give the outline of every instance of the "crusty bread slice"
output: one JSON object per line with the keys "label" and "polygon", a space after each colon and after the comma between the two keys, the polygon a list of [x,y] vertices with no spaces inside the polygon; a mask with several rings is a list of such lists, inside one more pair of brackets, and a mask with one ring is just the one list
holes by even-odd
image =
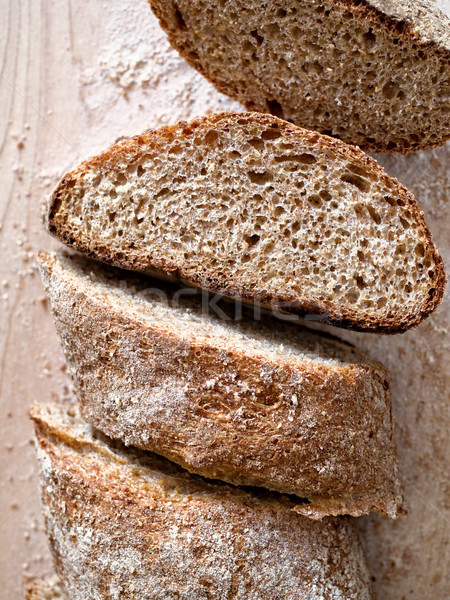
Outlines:
{"label": "crusty bread slice", "polygon": [[309,499],[310,503],[301,502],[296,510],[317,519],[330,514],[360,515],[374,510],[395,518],[403,509],[394,443],[388,375],[384,367],[345,343],[266,318],[261,322],[249,320],[227,321],[206,312],[202,297],[179,298],[172,288],[152,287],[151,280],[128,280],[123,272],[103,268],[82,257],[59,257],[42,253],[39,258],[43,280],[64,350],[74,378],[83,417],[102,432],[125,443],[161,454],[197,474],[237,484],[259,486]]}
{"label": "crusty bread slice", "polygon": [[25,595],[25,600],[69,600],[63,589],[60,579],[55,575],[54,575],[45,579],[34,580],[31,584],[27,585]]}
{"label": "crusty bread slice", "polygon": [[154,455],[130,450],[113,443],[94,431],[81,420],[76,409],[53,405],[36,405],[30,411],[36,425],[37,445],[42,477],[42,499],[48,534],[57,572],[71,600],[173,600],[233,599],[238,600],[334,600],[338,598],[364,600],[373,599],[366,565],[356,533],[350,521],[344,518],[328,518],[320,523],[306,518],[292,510],[294,501],[266,493],[251,493],[224,484],[207,482]]}
{"label": "crusty bread slice", "polygon": [[360,330],[390,333],[401,332],[417,325],[440,304],[446,280],[443,265],[414,197],[360,150],[333,139],[303,130],[269,115],[254,113],[222,113],[123,141],[64,176],[53,195],[47,215],[48,230],[66,244],[113,265],[140,271],[158,270],[209,290],[298,314],[314,314],[326,322]]}
{"label": "crusty bread slice", "polygon": [[148,0],[172,45],[190,64],[213,82],[220,91],[242,102],[248,109],[273,113],[304,127],[339,137],[346,142],[357,144],[369,151],[398,152],[405,153],[442,144],[450,137],[450,21],[432,2],[420,0],[290,0],[263,2],[256,0],[230,0],[218,2],[211,0]]}

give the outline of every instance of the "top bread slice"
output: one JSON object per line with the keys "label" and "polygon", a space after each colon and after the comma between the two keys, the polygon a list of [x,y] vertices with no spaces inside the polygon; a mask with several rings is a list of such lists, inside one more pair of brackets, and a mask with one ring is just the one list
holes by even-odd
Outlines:
{"label": "top bread slice", "polygon": [[53,194],[46,215],[47,229],[64,243],[95,258],[123,268],[147,272],[158,272],[227,296],[302,315],[313,315],[324,322],[362,331],[397,333],[415,327],[441,303],[445,284],[443,264],[414,197],[374,161],[357,148],[260,113],[221,113],[172,127],[167,127],[121,142],[66,175]]}
{"label": "top bread slice", "polygon": [[298,125],[332,135],[371,151],[406,153],[443,144],[450,136],[450,21],[432,2],[420,0],[288,0],[268,2],[233,0],[219,2],[211,0],[149,0],[150,5],[168,36],[169,42],[190,64],[208,78],[222,92],[243,103],[248,109],[272,113]]}
{"label": "top bread slice", "polygon": [[37,450],[41,468],[42,500],[47,530],[57,572],[71,600],[308,600],[373,600],[370,580],[361,547],[352,523],[344,518],[328,518],[321,522],[313,521],[292,511],[294,504],[289,498],[266,493],[251,493],[225,484],[209,482],[186,472],[165,460],[154,455],[127,449],[110,441],[83,422],[76,409],[53,405],[36,405],[29,411],[36,425]]}
{"label": "top bread slice", "polygon": [[163,455],[192,472],[235,484],[257,486],[299,496],[297,511],[313,518],[343,514],[358,516],[373,510],[394,517],[404,512],[394,439],[388,374],[384,367],[345,343],[264,316],[258,321],[232,314],[230,305],[221,306],[219,315],[201,294],[185,296],[185,290],[158,285],[154,281],[127,277],[124,272],[102,267],[83,257],[69,257],[40,253],[39,260],[44,285],[73,378],[84,419],[107,435],[131,445]]}

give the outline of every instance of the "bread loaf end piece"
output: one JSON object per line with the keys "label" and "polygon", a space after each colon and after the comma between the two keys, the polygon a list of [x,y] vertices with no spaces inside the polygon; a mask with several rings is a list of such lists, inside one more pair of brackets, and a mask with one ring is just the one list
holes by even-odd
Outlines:
{"label": "bread loaf end piece", "polygon": [[256,495],[224,484],[212,483],[187,473],[165,460],[150,454],[127,450],[96,433],[82,421],[76,409],[51,405],[38,405],[30,410],[36,425],[37,449],[41,467],[43,507],[56,570],[67,590],[70,600],[111,600],[119,597],[123,600],[160,600],[165,597],[180,600],[205,600],[209,598],[226,598],[240,600],[334,600],[368,600],[373,598],[369,576],[357,535],[350,520],[332,518],[317,522],[296,514],[289,499],[268,494]]}
{"label": "bread loaf end piece", "polygon": [[370,151],[407,153],[443,144],[450,136],[450,19],[431,2],[420,0],[370,0],[363,2],[352,0],[287,0],[263,3],[256,1],[231,0],[219,3],[208,0],[149,0],[150,5],[168,36],[169,42],[190,64],[208,78],[222,92],[243,103],[248,109],[271,113],[304,127],[334,136]]}

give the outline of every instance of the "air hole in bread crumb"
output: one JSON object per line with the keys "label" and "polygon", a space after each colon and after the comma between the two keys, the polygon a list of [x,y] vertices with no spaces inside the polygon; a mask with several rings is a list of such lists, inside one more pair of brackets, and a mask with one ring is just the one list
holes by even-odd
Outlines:
{"label": "air hole in bread crumb", "polygon": [[260,240],[260,236],[256,234],[252,234],[254,235],[244,235],[244,240],[247,244],[249,247],[253,247],[257,245],[258,244]]}
{"label": "air hole in bread crumb", "polygon": [[374,47],[375,44],[377,39],[375,34],[373,32],[371,27],[369,31],[363,34],[363,39],[366,46],[366,48],[370,49]]}
{"label": "air hole in bread crumb", "polygon": [[355,164],[349,163],[348,162],[347,167],[347,168],[355,174],[367,179],[370,179],[370,175],[366,170]]}
{"label": "air hole in bread crumb", "polygon": [[361,191],[365,193],[369,191],[371,186],[369,182],[358,175],[348,173],[341,176],[341,180],[354,186]]}
{"label": "air hole in bread crumb", "polygon": [[174,16],[177,24],[178,28],[183,30],[186,29],[186,24],[183,17],[181,12],[177,6],[175,6]]}
{"label": "air hole in bread crumb", "polygon": [[326,202],[328,202],[332,199],[332,195],[326,190],[322,190],[319,192],[319,196]]}
{"label": "air hole in bread crumb", "polygon": [[289,162],[295,162],[306,165],[311,165],[316,162],[316,158],[310,154],[304,153],[302,154],[277,156],[274,160],[278,163]]}
{"label": "air hole in bread crumb", "polygon": [[305,62],[302,66],[302,71],[308,74],[315,74],[319,75],[323,72],[323,68],[319,63],[315,62]]}
{"label": "air hole in bread crumb", "polygon": [[357,302],[359,298],[359,292],[356,291],[356,290],[352,290],[348,292],[345,297],[352,304]]}
{"label": "air hole in bread crumb", "polygon": [[273,175],[272,173],[268,171],[260,172],[252,171],[248,171],[248,176],[252,183],[258,184],[259,185],[263,185],[273,180]]}
{"label": "air hole in bread crumb", "polygon": [[154,198],[157,199],[162,197],[166,195],[170,192],[169,188],[163,188],[156,194],[155,194]]}
{"label": "air hole in bread crumb", "polygon": [[355,275],[354,278],[358,288],[360,289],[364,289],[366,287],[366,283],[364,281],[363,277],[359,275]]}
{"label": "air hole in bread crumb", "polygon": [[259,47],[260,46],[261,46],[264,41],[264,37],[259,34],[256,30],[254,30],[250,32],[250,34],[256,41]]}
{"label": "air hole in bread crumb", "polygon": [[396,83],[392,81],[390,81],[383,87],[382,92],[383,96],[388,99],[392,99],[397,96],[400,91],[400,86]]}
{"label": "air hole in bread crumb", "polygon": [[181,145],[173,145],[169,150],[169,154],[181,154],[183,151],[183,149]]}
{"label": "air hole in bread crumb", "polygon": [[262,132],[261,135],[262,140],[272,140],[280,138],[282,135],[277,126],[275,126]]}
{"label": "air hole in bread crumb", "polygon": [[400,216],[400,221],[404,229],[409,229],[410,225],[408,221],[405,219],[401,217]]}
{"label": "air hole in bread crumb", "polygon": [[213,130],[209,130],[211,131],[208,131],[204,138],[204,142],[208,145],[212,146],[215,145],[219,137],[217,132]]}
{"label": "air hole in bread crumb", "polygon": [[425,255],[425,248],[423,244],[424,243],[419,243],[416,247],[415,251],[417,256],[420,257],[424,257]]}
{"label": "air hole in bread crumb", "polygon": [[370,205],[368,205],[367,208],[370,215],[373,220],[376,224],[380,224],[381,222],[381,218],[377,211]]}
{"label": "air hole in bread crumb", "polygon": [[247,141],[254,149],[260,150],[264,149],[265,145],[263,141],[260,139],[255,137]]}
{"label": "air hole in bread crumb", "polygon": [[[121,185],[125,183],[126,183],[127,179],[125,175],[121,173],[119,174],[118,174],[114,183],[116,185]],[[95,185],[96,185],[94,181],[93,183]]]}
{"label": "air hole in bread crumb", "polygon": [[145,173],[145,170],[142,165],[138,165],[137,170],[137,176],[140,177]]}
{"label": "air hole in bread crumb", "polygon": [[308,197],[308,202],[315,208],[320,208],[322,204],[322,201],[319,195],[313,195]]}

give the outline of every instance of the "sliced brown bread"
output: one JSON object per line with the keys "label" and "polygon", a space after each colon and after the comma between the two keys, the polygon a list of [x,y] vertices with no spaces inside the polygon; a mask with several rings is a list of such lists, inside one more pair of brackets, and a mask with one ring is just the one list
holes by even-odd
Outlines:
{"label": "sliced brown bread", "polygon": [[446,279],[442,262],[414,197],[362,151],[334,139],[304,130],[268,115],[253,113],[222,113],[125,140],[64,176],[53,195],[46,216],[49,231],[69,246],[116,266],[141,271],[157,271],[211,291],[293,313],[318,315],[319,320],[353,329],[387,333],[402,332],[417,325],[441,303]]}
{"label": "sliced brown bread", "polygon": [[37,405],[30,411],[36,425],[37,447],[42,479],[42,500],[47,529],[57,573],[63,582],[70,600],[223,600],[354,600],[373,599],[367,569],[357,535],[350,521],[344,518],[327,518],[322,523],[306,518],[292,510],[294,503],[286,497],[252,493],[223,484],[207,482],[152,454],[128,450],[98,434],[82,421],[76,409],[52,405]]}
{"label": "sliced brown bread", "polygon": [[388,374],[382,366],[347,344],[265,317],[263,321],[227,320],[206,312],[201,296],[179,297],[174,289],[154,285],[151,280],[127,279],[123,272],[104,268],[81,257],[59,257],[42,253],[39,258],[43,280],[64,350],[74,379],[83,417],[101,431],[128,444],[163,455],[192,472],[237,484],[259,486],[299,496],[297,511],[314,518],[342,514],[360,515],[373,510],[395,518],[403,509],[394,441]]}
{"label": "sliced brown bread", "polygon": [[420,0],[288,0],[267,2],[235,0],[148,0],[174,48],[195,68],[208,78],[222,92],[242,102],[248,109],[272,113],[298,125],[332,135],[371,151],[405,153],[442,144],[450,137],[450,21],[432,2]]}
{"label": "sliced brown bread", "polygon": [[52,576],[45,579],[36,580],[26,586],[25,600],[69,600],[63,589],[60,579],[56,576]]}

